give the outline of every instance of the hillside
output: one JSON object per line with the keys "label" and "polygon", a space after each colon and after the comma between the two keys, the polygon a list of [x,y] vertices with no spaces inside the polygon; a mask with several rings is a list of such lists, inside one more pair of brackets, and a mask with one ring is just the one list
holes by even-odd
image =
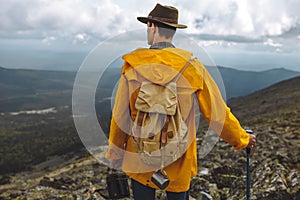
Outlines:
{"label": "hillside", "polygon": [[[295,200],[300,198],[300,175],[299,171],[300,165],[299,155],[300,135],[299,129],[300,125],[300,77],[296,77],[276,84],[247,96],[233,99],[229,101],[229,105],[244,127],[253,129],[258,141],[256,147],[254,156],[251,161],[251,193],[253,199],[267,200],[286,199],[293,199]],[[38,175],[33,176],[29,173],[6,177],[6,184],[1,186],[3,192],[0,197],[7,198],[17,197],[38,198],[82,198],[103,199],[98,192],[105,190],[105,184],[106,170],[105,166],[99,165],[91,156],[80,160],[74,160],[70,162],[65,166],[59,166],[59,169],[49,168],[52,170],[39,171]],[[199,160],[199,175],[192,180],[191,187],[191,195],[195,198],[200,198],[201,194],[200,191],[208,193],[215,199],[244,199],[245,195],[246,156],[245,151],[233,151],[229,145],[220,141],[207,156]]]}
{"label": "hillside", "polygon": [[12,69],[0,68],[0,89],[1,93],[0,100],[0,112],[14,112],[24,110],[41,109],[49,107],[55,107],[59,106],[70,105],[73,82],[76,74],[75,72],[53,71],[31,70],[16,69]]}
{"label": "hillside", "polygon": [[[257,136],[258,141],[255,152],[255,156],[252,163],[252,186],[254,189],[253,193],[260,199],[265,199],[266,195],[271,199],[299,199],[300,195],[300,175],[299,171],[300,165],[300,156],[299,158],[300,147],[300,77],[296,77],[276,84],[264,89],[243,97],[232,99],[229,104],[236,115],[244,126],[253,129]],[[227,156],[234,160],[238,160],[240,157],[229,154]]]}
{"label": "hillside", "polygon": [[[247,119],[247,121],[259,117],[267,119],[268,118],[274,118],[273,114],[276,114],[276,117],[280,117],[286,112],[291,112],[297,114],[297,110],[299,109],[300,97],[300,77],[297,77],[277,83],[271,86],[246,96],[231,99],[228,103],[230,105],[234,105],[232,109],[238,116],[241,120]],[[252,114],[256,117],[251,117]],[[266,121],[261,121],[262,124]],[[255,122],[256,125],[259,121]]]}

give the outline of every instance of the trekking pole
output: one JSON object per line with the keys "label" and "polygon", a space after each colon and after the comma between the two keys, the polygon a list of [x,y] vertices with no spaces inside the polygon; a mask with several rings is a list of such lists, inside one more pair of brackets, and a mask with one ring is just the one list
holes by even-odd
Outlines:
{"label": "trekking pole", "polygon": [[[247,153],[247,178],[246,193],[246,199],[249,200],[250,200],[250,160],[251,148],[248,148],[246,149]],[[253,134],[253,131],[251,130],[246,130],[247,133],[252,134]]]}

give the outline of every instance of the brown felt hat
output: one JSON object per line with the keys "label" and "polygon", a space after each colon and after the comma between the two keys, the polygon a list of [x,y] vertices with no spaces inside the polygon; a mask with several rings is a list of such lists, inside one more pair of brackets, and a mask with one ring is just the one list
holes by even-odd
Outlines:
{"label": "brown felt hat", "polygon": [[176,28],[187,28],[187,26],[186,25],[178,24],[178,11],[176,8],[169,6],[163,6],[159,4],[157,4],[153,10],[149,13],[148,17],[137,17],[138,20],[143,23],[152,22],[156,23],[155,22],[159,23]]}

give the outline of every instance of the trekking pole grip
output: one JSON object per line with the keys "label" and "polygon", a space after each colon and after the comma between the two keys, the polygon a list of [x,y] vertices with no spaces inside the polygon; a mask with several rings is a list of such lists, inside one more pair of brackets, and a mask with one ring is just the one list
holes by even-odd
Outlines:
{"label": "trekking pole grip", "polygon": [[[246,133],[253,134],[253,131],[249,129],[245,131],[248,132]],[[247,148],[247,154],[249,154],[250,156],[251,148]]]}

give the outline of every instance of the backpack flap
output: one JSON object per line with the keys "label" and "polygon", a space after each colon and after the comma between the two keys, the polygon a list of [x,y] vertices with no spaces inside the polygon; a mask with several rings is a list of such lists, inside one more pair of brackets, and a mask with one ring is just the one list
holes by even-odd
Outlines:
{"label": "backpack flap", "polygon": [[151,82],[145,81],[141,83],[141,86],[140,91],[138,95],[137,99],[135,103],[135,108],[138,110],[149,113],[158,113],[170,115],[174,115],[176,111],[177,101],[177,97],[176,84],[175,82],[171,82],[165,85],[159,85]]}

